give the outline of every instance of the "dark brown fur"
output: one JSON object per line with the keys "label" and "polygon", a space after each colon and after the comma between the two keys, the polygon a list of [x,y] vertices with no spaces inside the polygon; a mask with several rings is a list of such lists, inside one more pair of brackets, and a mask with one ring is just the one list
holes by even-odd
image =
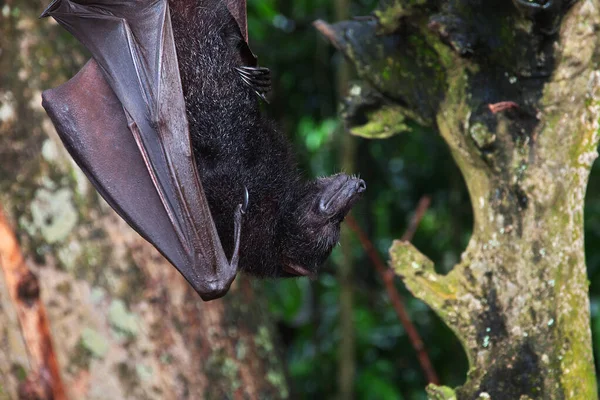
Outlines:
{"label": "dark brown fur", "polygon": [[258,98],[251,88],[244,84],[234,67],[244,66],[240,50],[244,43],[239,28],[224,4],[219,0],[199,1],[183,1],[170,1],[175,42],[195,157],[214,220],[227,255],[233,252],[233,216],[235,207],[243,201],[244,186],[249,190],[249,206],[243,220],[239,268],[258,276],[292,276],[282,268],[287,265],[297,265],[312,273],[324,262],[339,238],[339,224],[364,189],[364,181],[340,175],[308,182],[301,177],[288,143],[272,122],[261,115]]}

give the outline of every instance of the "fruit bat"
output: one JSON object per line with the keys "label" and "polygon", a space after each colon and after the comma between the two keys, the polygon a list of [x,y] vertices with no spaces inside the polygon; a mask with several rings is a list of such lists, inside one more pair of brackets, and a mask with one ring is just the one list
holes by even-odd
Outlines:
{"label": "fruit bat", "polygon": [[93,57],[76,76],[60,87],[43,92],[43,104],[66,148],[99,192],[124,220],[153,245],[173,264],[204,300],[216,299],[227,292],[239,269],[259,277],[314,276],[337,242],[341,222],[365,189],[365,183],[360,179],[342,174],[310,181],[302,179],[287,141],[271,121],[261,115],[259,101],[268,93],[271,83],[269,70],[259,65],[247,42],[245,0],[54,0],[41,16],[51,16],[87,47]]}

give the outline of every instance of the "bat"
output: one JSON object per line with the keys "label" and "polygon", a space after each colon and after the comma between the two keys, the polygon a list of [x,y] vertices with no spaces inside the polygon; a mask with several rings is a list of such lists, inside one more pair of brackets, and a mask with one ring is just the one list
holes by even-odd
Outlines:
{"label": "bat", "polygon": [[226,293],[239,270],[258,277],[314,276],[339,240],[340,223],[367,187],[363,180],[343,174],[306,181],[298,170],[290,146],[274,124],[260,113],[260,102],[270,90],[270,70],[259,65],[247,42],[245,0],[53,0],[41,17],[51,16],[78,39],[92,53],[92,59],[69,82],[43,93],[43,104],[66,148],[101,195],[124,220],[171,262],[204,300],[219,298]]}

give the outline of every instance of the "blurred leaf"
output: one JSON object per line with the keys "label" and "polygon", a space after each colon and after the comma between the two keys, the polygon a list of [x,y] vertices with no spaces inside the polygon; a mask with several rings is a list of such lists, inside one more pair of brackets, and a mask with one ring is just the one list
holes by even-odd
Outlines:
{"label": "blurred leaf", "polygon": [[339,125],[336,119],[326,119],[321,122],[317,122],[309,117],[303,117],[300,121],[298,127],[298,134],[304,141],[306,147],[309,151],[314,152],[321,149],[326,142],[330,139]]}
{"label": "blurred leaf", "polygon": [[269,291],[269,305],[271,312],[286,323],[294,325],[299,313],[304,306],[311,305],[307,298],[309,288],[308,287],[309,284],[306,279],[283,279],[276,282],[272,282],[274,290]]}
{"label": "blurred leaf", "polygon": [[393,372],[393,367],[391,364],[384,362],[378,362],[360,373],[356,383],[358,390],[360,400],[402,400],[403,398],[402,394],[396,389],[397,385],[393,382],[386,378],[386,370]]}

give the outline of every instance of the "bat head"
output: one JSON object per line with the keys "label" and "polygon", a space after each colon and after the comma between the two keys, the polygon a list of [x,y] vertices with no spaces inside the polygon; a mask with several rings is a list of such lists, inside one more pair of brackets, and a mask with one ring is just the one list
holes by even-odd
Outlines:
{"label": "bat head", "polygon": [[304,276],[315,277],[319,266],[323,263],[339,240],[340,230],[340,224],[366,188],[365,182],[361,179],[343,174],[338,174],[333,176],[318,179],[309,183],[306,192],[299,202],[295,211],[290,217],[291,226],[283,239],[283,255],[281,277]]}

